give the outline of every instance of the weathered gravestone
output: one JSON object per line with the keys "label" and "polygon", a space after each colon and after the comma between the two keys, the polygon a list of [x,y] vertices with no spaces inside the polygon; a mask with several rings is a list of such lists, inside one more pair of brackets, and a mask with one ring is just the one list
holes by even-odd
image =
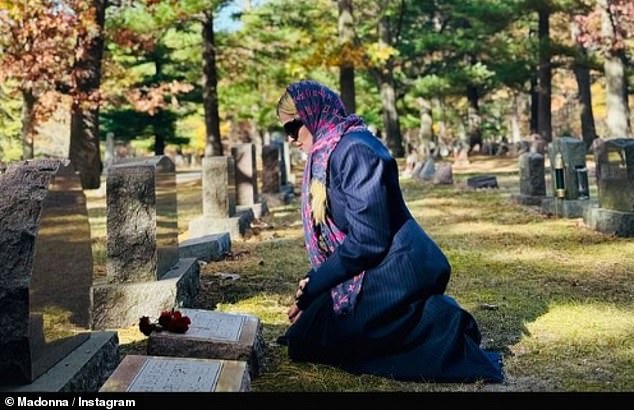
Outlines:
{"label": "weathered gravestone", "polygon": [[228,232],[231,239],[242,238],[249,228],[253,216],[252,212],[245,212],[237,217],[235,213],[235,206],[231,207],[231,185],[235,188],[235,184],[230,184],[230,174],[233,168],[234,159],[232,157],[217,156],[213,157],[204,157],[202,162],[203,172],[203,215],[189,221],[189,238],[196,238],[211,234]]}
{"label": "weathered gravestone", "polygon": [[418,179],[424,181],[432,181],[434,178],[436,172],[435,163],[434,159],[430,155],[425,161],[420,171],[413,175]]}
{"label": "weathered gravestone", "polygon": [[609,139],[598,145],[595,150],[596,174],[598,187],[599,207],[591,208],[584,214],[584,222],[592,228],[599,231],[625,237],[634,237],[634,140],[627,138],[618,139]]}
{"label": "weathered gravestone", "polygon": [[246,392],[250,390],[250,379],[245,362],[207,359],[127,355],[99,392],[196,392],[200,393],[221,392]]}
{"label": "weathered gravestone", "polygon": [[199,288],[199,266],[195,258],[179,258],[177,220],[177,205],[174,164],[167,156],[158,156],[149,158],[130,159],[114,164],[110,169],[107,180],[107,267],[106,283],[95,284],[92,289],[93,311],[92,328],[108,328],[125,327],[137,322],[139,317],[179,306],[190,306]]}
{"label": "weathered gravestone", "polygon": [[267,204],[273,207],[281,206],[289,203],[293,196],[288,192],[281,192],[281,185],[280,158],[280,146],[276,144],[271,144],[262,146],[262,162],[263,166],[262,177],[262,196]]}
{"label": "weathered gravestone", "polygon": [[536,152],[525,152],[519,156],[520,188],[520,194],[512,197],[515,202],[524,205],[529,205],[540,206],[546,194],[544,155]]}
{"label": "weathered gravestone", "polygon": [[182,334],[170,332],[154,332],[149,336],[148,349],[148,355],[161,356],[173,356],[243,361],[248,362],[250,375],[254,377],[259,374],[264,354],[264,344],[260,322],[258,318],[254,316],[195,309],[181,309],[180,312],[191,319],[191,324],[187,332]]}
{"label": "weathered gravestone", "polygon": [[295,177],[292,173],[291,162],[290,146],[288,142],[275,142],[274,144],[278,145],[280,152],[280,171],[281,187],[280,185],[281,192],[289,193],[291,196],[294,192],[293,186],[295,183]]}
{"label": "weathered gravestone", "polygon": [[259,201],[256,161],[256,149],[255,144],[247,143],[232,147],[231,152],[235,162],[236,204],[236,212],[241,213],[245,211],[251,211],[255,218],[259,218],[268,212],[266,203]]}
{"label": "weathered gravestone", "polygon": [[496,176],[490,175],[477,175],[479,176],[474,176],[467,179],[467,185],[472,188],[476,189],[489,188],[499,188]]}
{"label": "weathered gravestone", "polygon": [[451,185],[454,183],[453,176],[453,169],[451,163],[441,163],[438,167],[436,172],[434,176],[433,183],[439,185]]}
{"label": "weathered gravestone", "polygon": [[[542,211],[551,214],[568,218],[578,218],[582,216],[586,208],[593,205],[587,198],[580,198],[579,193],[579,182],[577,169],[586,167],[586,150],[585,143],[580,139],[569,137],[561,137],[553,140],[548,146],[548,153],[550,162],[551,188],[552,195],[543,199],[541,205]],[[563,165],[563,174],[564,194],[563,198],[556,197],[556,177],[557,155],[560,155]]]}
{"label": "weathered gravestone", "polygon": [[78,177],[69,162],[54,160],[36,160],[12,165],[0,178],[0,304],[0,385],[9,386],[11,390],[62,391],[96,391],[119,361],[117,334],[112,332],[88,333],[90,322],[90,288],[92,284],[93,268],[90,229],[86,207],[86,200]]}
{"label": "weathered gravestone", "polygon": [[276,145],[264,145],[262,151],[263,176],[262,187],[263,193],[276,194],[280,192],[280,188],[281,182],[280,178],[279,157],[279,147]]}
{"label": "weathered gravestone", "polygon": [[212,234],[201,237],[188,239],[179,243],[179,252],[180,258],[195,258],[206,262],[222,260],[227,252],[231,251],[231,242],[229,233]]}

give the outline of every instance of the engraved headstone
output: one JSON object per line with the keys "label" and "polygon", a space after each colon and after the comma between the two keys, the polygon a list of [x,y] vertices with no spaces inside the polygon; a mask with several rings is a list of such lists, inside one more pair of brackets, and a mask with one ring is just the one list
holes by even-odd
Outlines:
{"label": "engraved headstone", "polygon": [[107,180],[107,222],[108,226],[107,257],[107,276],[110,283],[137,282],[157,280],[178,261],[178,237],[175,171],[173,162],[166,156],[124,160],[114,164],[110,169]]}
{"label": "engraved headstone", "polygon": [[235,204],[235,170],[233,157],[217,156],[203,157],[203,216],[189,220],[189,238],[198,238],[217,233],[229,233],[231,239],[241,238],[247,231],[253,218],[253,211],[237,214]]}
{"label": "engraved headstone", "polygon": [[279,155],[279,147],[275,145],[264,145],[262,151],[263,175],[262,188],[262,192],[273,194],[280,192],[280,178]]}
{"label": "engraved headstone", "polygon": [[[235,158],[231,156],[226,157],[227,165],[227,184],[228,206],[228,213],[229,217],[234,217],[237,213],[237,188],[236,171],[236,167]],[[215,158],[214,156],[209,158]]]}
{"label": "engraved headstone", "polygon": [[249,315],[225,313],[215,311],[191,309],[181,309],[182,314],[191,318],[191,326],[186,333],[182,334],[167,332],[155,332],[150,335],[148,345],[148,354],[159,356],[175,356],[246,361],[249,365],[249,370],[254,377],[259,373],[264,353],[264,345],[259,318]]}
{"label": "engraved headstone", "polygon": [[443,185],[450,185],[454,183],[453,176],[453,171],[451,163],[443,163],[438,166],[433,183]]}
{"label": "engraved headstone", "polygon": [[229,173],[230,167],[229,158],[222,156],[214,157],[203,157],[202,163],[203,171],[203,216],[210,218],[226,218],[231,216],[229,202]]}
{"label": "engraved headstone", "polygon": [[[35,160],[13,165],[0,178],[0,288],[0,385],[30,384],[66,357],[89,338],[88,329],[90,322],[90,288],[92,283],[93,265],[90,231],[85,198],[79,179],[69,162],[54,160]],[[69,389],[68,381],[77,374],[57,375],[58,382],[53,389]],[[94,366],[86,365],[84,371],[93,372]],[[109,364],[97,362],[107,371]],[[86,359],[92,359],[93,354],[85,354]],[[107,335],[108,342],[114,335]],[[46,382],[40,389],[47,389]],[[92,374],[95,381],[100,379]]]}
{"label": "engraved headstone", "polygon": [[246,205],[253,205],[257,200],[257,196],[258,192],[257,187],[256,161],[255,150],[255,145],[251,143],[246,143],[232,147],[231,152],[235,162],[237,202],[237,206]]}
{"label": "engraved headstone", "polygon": [[190,306],[199,288],[199,266],[195,258],[179,258],[175,175],[173,162],[166,156],[122,160],[111,167],[107,180],[107,222],[108,230],[106,283],[98,282],[92,288],[92,327],[96,329],[125,327],[138,322],[138,318],[151,312],[164,310],[179,306]]}
{"label": "engraved headstone", "polygon": [[[586,154],[586,147],[584,142],[580,139],[569,137],[561,137],[553,140],[548,147],[548,153],[551,166],[551,175],[555,174],[556,155],[560,153],[562,157],[564,170],[564,174],[565,200],[575,200],[579,198],[579,193],[576,168],[581,167],[585,168],[586,162],[585,158]],[[552,191],[556,193],[555,180],[553,176],[552,181]]]}
{"label": "engraved headstone", "polygon": [[280,182],[281,186],[283,186],[294,183],[294,177],[291,171],[291,162],[290,147],[287,141],[279,141],[274,143],[279,146],[280,150]]}
{"label": "engraved headstone", "polygon": [[536,152],[535,152],[521,154],[519,158],[520,180],[520,194],[528,196],[546,196],[544,156]]}
{"label": "engraved headstone", "polygon": [[432,157],[428,157],[419,173],[415,175],[419,179],[425,181],[432,181],[434,177],[436,171],[435,166],[435,162]]}
{"label": "engraved headstone", "polygon": [[599,204],[601,208],[617,210],[627,212],[634,212],[634,139],[626,138],[620,138],[618,139],[609,139],[598,145],[595,151],[596,171],[598,190]]}
{"label": "engraved headstone", "polygon": [[101,388],[99,392],[244,392],[250,390],[250,378],[244,362],[224,360],[127,355],[112,375]]}

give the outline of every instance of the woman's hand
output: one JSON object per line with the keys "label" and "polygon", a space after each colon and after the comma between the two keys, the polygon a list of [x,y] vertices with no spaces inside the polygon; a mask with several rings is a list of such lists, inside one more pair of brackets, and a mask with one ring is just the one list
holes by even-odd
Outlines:
{"label": "woman's hand", "polygon": [[296,304],[293,304],[289,309],[287,314],[290,322],[293,323],[301,316],[302,312],[297,306]]}
{"label": "woman's hand", "polygon": [[[293,323],[301,316],[302,312],[295,303],[289,309],[287,314],[290,322]],[[304,288],[310,279],[308,277],[299,281],[298,288],[296,292],[295,299],[297,300],[302,296]]]}
{"label": "woman's hand", "polygon": [[307,277],[299,281],[298,288],[295,297],[296,300],[300,298],[302,296],[304,288],[309,281],[309,278]]}

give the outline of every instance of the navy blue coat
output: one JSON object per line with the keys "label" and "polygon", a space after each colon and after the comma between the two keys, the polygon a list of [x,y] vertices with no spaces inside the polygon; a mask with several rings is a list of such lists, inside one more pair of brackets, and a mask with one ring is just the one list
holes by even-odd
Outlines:
{"label": "navy blue coat", "polygon": [[[474,319],[451,298],[443,295],[450,276],[450,266],[444,254],[413,218],[404,201],[399,184],[397,164],[381,141],[368,132],[361,131],[344,135],[330,157],[327,186],[328,210],[338,228],[347,235],[344,241],[324,263],[308,274],[310,280],[297,304],[304,312],[286,333],[291,359],[335,364],[355,373],[369,373],[405,380],[471,381],[475,380],[502,381],[502,375],[497,356],[479,349],[480,335]],[[331,288],[363,271],[367,271],[354,311],[345,315],[334,315],[330,293]]]}

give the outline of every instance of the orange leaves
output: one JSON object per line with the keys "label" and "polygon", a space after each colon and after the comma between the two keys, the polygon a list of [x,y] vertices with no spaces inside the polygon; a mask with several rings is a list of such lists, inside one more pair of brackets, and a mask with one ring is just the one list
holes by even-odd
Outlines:
{"label": "orange leaves", "polygon": [[128,28],[121,27],[111,34],[111,40],[119,46],[133,50],[139,50],[149,52],[156,46],[156,39],[150,34],[142,34]]}

